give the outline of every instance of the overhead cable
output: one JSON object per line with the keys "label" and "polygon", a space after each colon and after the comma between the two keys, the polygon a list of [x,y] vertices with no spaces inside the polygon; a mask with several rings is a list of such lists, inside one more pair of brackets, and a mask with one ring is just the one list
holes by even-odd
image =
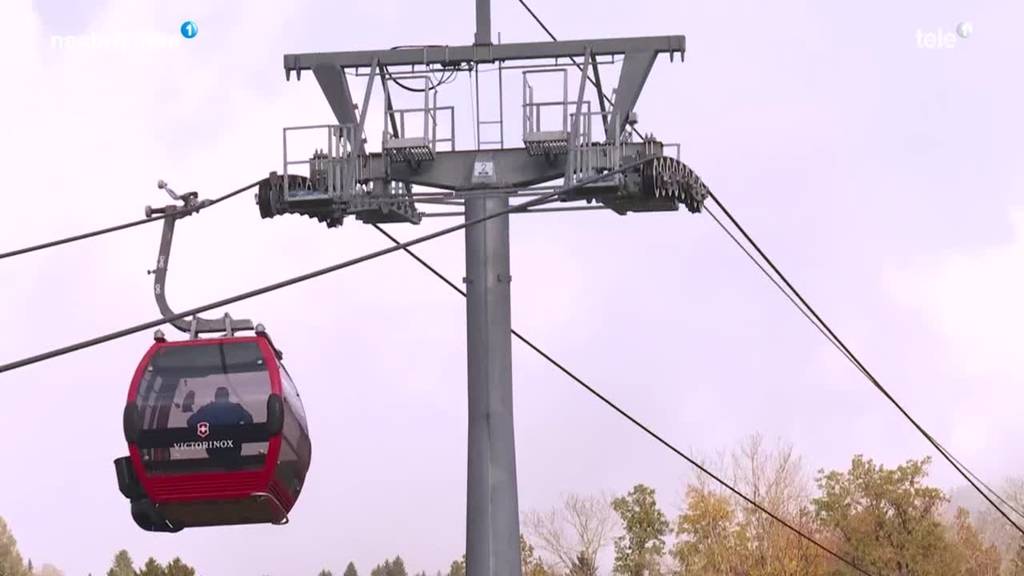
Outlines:
{"label": "overhead cable", "polygon": [[[777,287],[826,338],[890,402],[973,488],[1008,522],[1024,536],[1024,529],[973,480],[978,477],[957,459],[914,419],[909,413],[878,380],[829,326],[799,292],[734,217],[715,194],[709,190],[709,195],[727,218],[782,283],[775,280],[772,275],[753,255],[713,212],[704,208],[715,221]],[[997,498],[1009,506],[1009,504],[1003,497],[996,494]],[[995,491],[979,480],[983,485],[995,494]],[[1013,511],[1020,515],[1020,511],[1010,506]]]}
{"label": "overhead cable", "polygon": [[[750,505],[824,552],[862,574],[870,576],[871,573],[862,568],[851,560],[836,552],[805,532],[788,522],[736,488],[683,452],[598,391],[513,328],[510,333],[586,390],[655,440],[711,478]],[[372,225],[397,247],[401,247],[405,252],[452,289],[466,298],[467,293],[456,284],[427,262],[392,235],[376,224]]]}
{"label": "overhead cable", "polygon": [[561,195],[633,169],[653,159],[653,157],[645,157],[639,160],[627,163],[617,169],[584,178],[573,184],[481,217],[472,219],[416,238],[400,245],[377,251],[298,276],[165,317],[156,319],[93,338],[0,365],[0,373],[23,367],[117,339],[171,322],[179,320],[296,284],[387,255],[393,252],[462,230],[489,220],[556,200]]}
{"label": "overhead cable", "polygon": [[[131,228],[151,222],[164,220],[165,216],[152,216],[113,226],[55,240],[6,252],[0,254],[0,260],[57,246],[91,238]],[[198,211],[203,208],[209,207],[242,193],[258,185],[261,181],[257,181],[212,200],[200,206],[180,210],[176,213],[179,217]]]}

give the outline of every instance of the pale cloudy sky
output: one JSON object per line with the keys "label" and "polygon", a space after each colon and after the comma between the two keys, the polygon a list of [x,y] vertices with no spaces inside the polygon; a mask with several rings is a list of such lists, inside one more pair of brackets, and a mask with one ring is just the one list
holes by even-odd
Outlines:
{"label": "pale cloudy sky", "polygon": [[[1019,72],[1021,5],[1013,1],[865,3],[641,0],[629,3],[574,0],[533,4],[560,38],[685,34],[686,63],[658,61],[638,106],[643,130],[682,144],[684,160],[695,168],[890,390],[961,459],[993,483],[1024,468],[1019,449],[1024,307],[1024,177],[1021,172],[1024,85]],[[395,255],[229,308],[232,315],[264,322],[284,351],[310,417],[315,453],[307,487],[287,526],[191,530],[175,535],[148,535],[133,525],[110,462],[125,452],[119,420],[129,377],[151,338],[147,332],[0,376],[0,421],[6,425],[0,505],[25,555],[75,574],[100,574],[122,546],[138,558],[181,555],[207,575],[313,574],[354,560],[362,570],[399,553],[413,570],[445,568],[464,548],[466,426],[464,303],[411,259]],[[0,146],[5,194],[0,216],[0,251],[142,216],[143,206],[166,203],[156,179],[212,197],[281,169],[280,128],[333,120],[312,75],[285,83],[283,53],[384,48],[399,44],[472,43],[473,2],[205,2],[6,0],[0,6],[4,90],[0,91]],[[858,452],[892,465],[931,453],[924,441],[789,305],[707,217],[684,213],[619,216],[598,212],[513,217],[513,319],[517,328],[672,441],[698,455],[712,455],[756,431],[792,442],[812,469],[844,466]],[[689,468],[516,343],[514,362],[521,509],[549,508],[567,491],[622,493],[639,481],[655,486],[667,511],[675,512]],[[156,317],[150,281],[160,230],[153,225],[1,262],[0,363]],[[354,220],[333,231],[297,215],[262,221],[248,195],[180,224],[170,268],[171,305],[183,309],[387,246],[387,240]],[[185,18],[198,22],[199,36],[162,48],[55,50],[51,35],[174,35]],[[545,39],[515,0],[493,0],[494,30],[507,42]],[[462,277],[462,236],[453,234],[419,250],[453,279]],[[949,31],[966,19],[975,33],[945,50],[917,47],[916,31]],[[469,143],[468,86],[461,80],[440,96],[459,106],[461,143]],[[520,79],[509,72],[505,105],[514,143]],[[450,222],[431,222],[391,229],[404,239]],[[944,487],[958,484],[954,472],[936,462],[932,479]]]}

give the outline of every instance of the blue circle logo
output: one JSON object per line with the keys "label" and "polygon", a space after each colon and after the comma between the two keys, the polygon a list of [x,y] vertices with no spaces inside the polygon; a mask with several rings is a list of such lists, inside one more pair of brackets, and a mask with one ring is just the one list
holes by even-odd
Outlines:
{"label": "blue circle logo", "polygon": [[184,38],[189,39],[193,38],[197,35],[198,31],[196,24],[193,21],[189,20],[181,24],[180,31]]}

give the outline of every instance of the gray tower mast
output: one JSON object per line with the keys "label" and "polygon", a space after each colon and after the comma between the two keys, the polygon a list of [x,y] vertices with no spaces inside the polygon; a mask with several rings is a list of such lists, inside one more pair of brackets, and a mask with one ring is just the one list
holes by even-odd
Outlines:
{"label": "gray tower mast", "polygon": [[[509,218],[507,214],[467,228],[465,233],[467,310],[468,408],[467,532],[466,547],[467,576],[507,574],[521,575],[520,532],[514,432],[511,348],[511,324]],[[471,221],[509,208],[509,196],[477,193],[465,196],[465,218]],[[490,47],[490,0],[476,0],[477,27],[475,46]]]}
{"label": "gray tower mast", "polygon": [[[584,209],[610,209],[618,213],[678,210],[680,204],[698,213],[707,194],[700,180],[675,156],[664,154],[669,146],[651,137],[636,139],[634,106],[658,55],[683,56],[685,37],[672,36],[500,44],[491,43],[490,0],[476,0],[476,36],[470,46],[435,46],[372,51],[290,54],[284,56],[285,77],[311,70],[327,100],[338,124],[284,128],[284,174],[271,173],[261,186],[256,199],[264,219],[287,213],[306,215],[335,228],[349,215],[368,223],[419,223],[425,217],[453,214],[418,211],[416,202],[458,206],[467,222],[507,210],[511,199],[559,189],[558,202],[586,202]],[[468,413],[467,528],[466,551],[468,576],[512,576],[521,574],[520,539],[512,391],[509,218],[506,213],[465,229],[467,303]],[[458,73],[469,73],[476,85],[475,121],[476,149],[456,148],[454,106],[438,106],[439,88]],[[505,146],[503,79],[508,70],[522,70],[522,147]],[[380,153],[367,151],[366,119],[371,97],[378,81],[384,94],[385,124]],[[482,67],[498,73],[498,120],[481,118],[479,88]],[[289,157],[288,136],[299,130],[322,130],[326,146],[299,160]],[[534,82],[541,74],[561,80],[561,98],[536,99]],[[411,89],[423,93],[423,108],[395,108],[391,88]],[[599,69],[622,61],[614,97],[604,96]],[[349,85],[349,77],[367,78],[362,101],[357,105]],[[585,97],[588,82],[597,90],[597,111]],[[481,141],[483,131],[498,126],[499,140]],[[574,99],[570,100],[569,77],[580,72]],[[412,193],[413,184],[436,190]],[[607,173],[608,177],[596,182],[593,177]],[[561,186],[544,185],[561,179]]]}

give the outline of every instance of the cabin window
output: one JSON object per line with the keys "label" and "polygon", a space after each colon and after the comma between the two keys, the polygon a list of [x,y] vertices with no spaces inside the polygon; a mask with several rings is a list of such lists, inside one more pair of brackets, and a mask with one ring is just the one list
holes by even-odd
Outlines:
{"label": "cabin window", "polygon": [[308,427],[306,417],[300,396],[295,385],[286,369],[281,364],[281,371],[282,387],[284,394],[284,398],[291,407],[296,417],[301,424],[302,428],[308,431]]}
{"label": "cabin window", "polygon": [[277,479],[291,494],[293,498],[297,497],[303,483],[310,462],[311,448],[304,409],[297,390],[286,369],[281,365],[282,390],[286,405],[285,420],[282,435],[281,449],[278,459],[276,470]]}
{"label": "cabin window", "polygon": [[173,472],[222,471],[263,467],[268,444],[264,429],[267,413],[267,399],[271,391],[269,374],[259,343],[252,341],[163,347],[156,352],[145,370],[136,399],[142,426],[139,442],[144,466],[151,472]]}

